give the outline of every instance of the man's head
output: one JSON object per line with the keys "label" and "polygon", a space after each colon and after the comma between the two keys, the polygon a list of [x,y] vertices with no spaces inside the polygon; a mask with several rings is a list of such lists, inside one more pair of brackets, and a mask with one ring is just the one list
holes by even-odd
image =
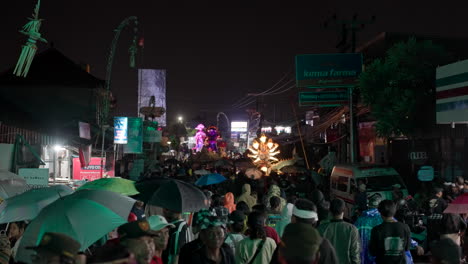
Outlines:
{"label": "man's head", "polygon": [[201,231],[200,232],[200,238],[206,247],[212,249],[217,249],[221,247],[224,242],[225,238],[225,233],[224,222],[219,218],[215,216],[206,216],[201,225],[200,226]]}
{"label": "man's head", "polygon": [[378,207],[382,200],[382,196],[378,193],[376,193],[369,197],[368,202],[368,207],[371,208],[378,208]]}
{"label": "man's head", "polygon": [[291,218],[291,223],[302,223],[311,225],[315,227],[317,223],[318,220],[317,209],[314,203],[308,200],[304,199],[298,199],[295,204],[293,210]]}
{"label": "man's head", "polygon": [[229,223],[230,231],[234,233],[241,233],[244,229],[245,224],[244,222],[246,218],[245,219],[245,215],[242,211],[236,210],[237,211],[233,211],[229,216]]}
{"label": "man's head", "polygon": [[181,219],[182,215],[181,212],[176,212],[169,209],[163,208],[163,215],[167,220],[169,222],[173,222],[177,220]]}
{"label": "man's head", "polygon": [[169,236],[169,228],[171,228],[176,227],[172,224],[169,224],[165,218],[161,216],[157,215],[152,215],[154,216],[151,216],[147,219],[150,225],[150,233],[154,243],[155,249],[158,250],[162,251],[166,249],[168,244]]}
{"label": "man's head", "polygon": [[397,207],[395,203],[391,200],[384,200],[379,204],[378,209],[382,217],[389,218],[394,217],[395,213],[396,213]]}
{"label": "man's head", "polygon": [[443,194],[443,190],[444,189],[440,188],[437,187],[433,189],[433,193],[436,197],[441,198]]}
{"label": "man's head", "polygon": [[279,258],[281,263],[288,264],[311,264],[316,263],[319,258],[319,249],[322,239],[318,231],[310,225],[299,223],[291,223],[285,228],[279,250]]}
{"label": "man's head", "polygon": [[245,215],[248,215],[250,213],[250,209],[246,202],[242,201],[241,201],[236,204],[236,210],[242,211]]}
{"label": "man's head", "polygon": [[331,201],[330,208],[330,212],[333,216],[334,218],[341,219],[343,218],[344,212],[346,208],[345,202],[341,199],[334,199]]}
{"label": "man's head", "polygon": [[80,248],[80,243],[68,236],[64,234],[51,232],[46,232],[43,236],[38,246],[28,247],[26,249],[32,249],[36,251],[36,255],[34,255],[32,259],[33,263],[74,263],[75,258]]}

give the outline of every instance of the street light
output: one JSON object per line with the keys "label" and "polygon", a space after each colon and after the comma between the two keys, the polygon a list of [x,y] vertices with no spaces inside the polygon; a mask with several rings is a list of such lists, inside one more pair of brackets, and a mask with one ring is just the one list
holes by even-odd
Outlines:
{"label": "street light", "polygon": [[181,124],[183,120],[183,117],[182,116],[178,116],[178,120]]}

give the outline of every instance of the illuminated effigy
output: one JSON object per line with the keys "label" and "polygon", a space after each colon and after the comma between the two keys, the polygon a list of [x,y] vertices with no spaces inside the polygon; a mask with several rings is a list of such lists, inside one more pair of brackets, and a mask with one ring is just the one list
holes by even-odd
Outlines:
{"label": "illuminated effigy", "polygon": [[219,138],[219,134],[216,126],[210,126],[207,130],[207,140],[208,146],[207,146],[210,151],[217,152],[217,139]]}
{"label": "illuminated effigy", "polygon": [[204,145],[204,143],[206,136],[205,132],[203,131],[205,127],[203,124],[199,124],[195,129],[198,131],[195,135],[195,140],[196,144],[195,148],[196,152],[200,152],[202,149]]}
{"label": "illuminated effigy", "polygon": [[279,160],[275,156],[281,152],[278,149],[279,145],[273,142],[272,138],[267,138],[263,133],[260,138],[255,139],[250,147],[248,148],[251,153],[252,154],[248,154],[248,157],[252,158],[255,165],[268,175],[270,171],[271,166]]}

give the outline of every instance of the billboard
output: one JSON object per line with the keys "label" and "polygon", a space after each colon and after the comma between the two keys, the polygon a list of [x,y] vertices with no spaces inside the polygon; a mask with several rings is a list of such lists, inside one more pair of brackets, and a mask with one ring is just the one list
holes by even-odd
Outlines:
{"label": "billboard", "polygon": [[[73,179],[76,180],[84,180],[86,179],[90,181],[96,180],[101,178],[101,158],[96,157],[92,157],[90,161],[89,165],[83,168],[81,168],[81,164],[79,158],[73,158]],[[103,165],[104,163],[104,167],[103,176],[106,177],[113,177],[114,175],[114,171],[113,167],[111,170],[106,170],[105,166],[106,162],[104,158]]]}
{"label": "billboard", "polygon": [[297,87],[317,88],[334,87],[345,87],[354,85],[357,83],[359,74],[362,72],[362,55],[359,53],[347,53],[343,54],[316,54],[296,55],[296,75]]}
{"label": "billboard", "polygon": [[127,144],[128,140],[128,118],[126,117],[114,117],[114,144]]}
{"label": "billboard", "polygon": [[468,60],[466,60],[438,67],[436,71],[436,119],[438,124],[461,123],[468,123]]}
{"label": "billboard", "polygon": [[18,170],[18,175],[22,177],[26,180],[27,185],[31,188],[41,188],[46,187],[48,186],[49,174],[49,169],[47,168],[22,168]]}
{"label": "billboard", "polygon": [[[138,112],[140,117],[145,117],[139,112],[142,107],[152,106],[151,98],[153,95],[155,100],[154,105],[156,107],[161,107],[166,109],[166,70],[162,69],[139,69],[138,72]],[[166,127],[166,112],[160,117],[155,117],[154,120],[158,122],[160,126]]]}
{"label": "billboard", "polygon": [[234,121],[236,122],[231,122],[231,132],[247,132],[248,127],[248,123],[246,122]]}

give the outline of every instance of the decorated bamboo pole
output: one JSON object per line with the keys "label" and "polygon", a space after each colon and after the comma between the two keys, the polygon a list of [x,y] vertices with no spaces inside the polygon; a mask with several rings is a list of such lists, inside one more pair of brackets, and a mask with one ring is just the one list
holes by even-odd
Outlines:
{"label": "decorated bamboo pole", "polygon": [[17,76],[26,77],[32,62],[37,50],[37,41],[48,42],[40,35],[39,30],[43,19],[39,19],[39,14],[40,0],[38,0],[31,18],[27,18],[30,20],[27,24],[22,27],[24,28],[18,32],[28,36],[28,40],[22,47],[21,53],[13,73]]}

